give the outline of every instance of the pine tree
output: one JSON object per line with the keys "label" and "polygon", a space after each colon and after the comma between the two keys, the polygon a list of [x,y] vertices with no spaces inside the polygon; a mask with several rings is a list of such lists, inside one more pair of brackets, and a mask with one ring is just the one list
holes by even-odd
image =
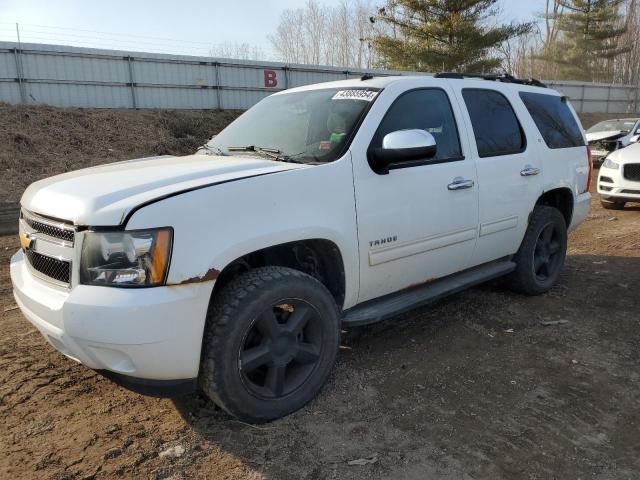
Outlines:
{"label": "pine tree", "polygon": [[583,81],[600,81],[611,82],[613,78],[613,62],[616,57],[630,50],[630,45],[620,45],[619,39],[628,29],[622,18],[620,11],[624,0],[561,0],[561,5],[566,9],[558,20],[558,28],[561,35],[559,43],[554,51],[548,54],[544,59],[559,64],[559,78]]}
{"label": "pine tree", "polygon": [[496,56],[494,48],[509,39],[525,33],[531,30],[533,24],[527,23],[489,26],[499,12],[497,5],[498,0],[389,0],[385,6],[379,10],[379,14],[374,20],[382,20],[385,32],[377,35],[372,41],[377,54],[382,58],[382,66],[397,69],[406,69],[435,72],[439,71],[490,72],[496,70],[501,62]]}

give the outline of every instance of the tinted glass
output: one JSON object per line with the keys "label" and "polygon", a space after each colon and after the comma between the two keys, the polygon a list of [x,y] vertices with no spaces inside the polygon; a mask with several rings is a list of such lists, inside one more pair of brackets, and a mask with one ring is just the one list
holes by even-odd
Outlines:
{"label": "tinted glass", "polygon": [[522,152],[526,146],[526,140],[517,118],[507,98],[500,93],[492,90],[476,89],[463,89],[462,94],[472,123],[479,156],[484,157],[512,154]]}
{"label": "tinted glass", "polygon": [[584,143],[581,131],[566,101],[562,97],[544,94],[525,92],[521,92],[520,96],[527,109],[531,115],[547,146],[552,149],[567,148],[580,146],[584,146]]}
{"label": "tinted glass", "polygon": [[371,89],[322,89],[272,95],[259,102],[240,116],[217,135],[207,144],[210,151],[238,155],[256,153],[233,150],[229,152],[229,147],[245,147],[250,146],[274,149],[299,161],[328,162],[338,159],[367,108],[376,98],[378,91]]}
{"label": "tinted glass", "polygon": [[444,91],[437,89],[423,89],[407,92],[398,98],[389,109],[378,128],[372,141],[371,147],[379,149],[382,145],[382,140],[386,134],[399,130],[412,129],[422,129],[431,133],[435,137],[437,148],[436,155],[429,160],[459,159],[462,157],[456,124],[448,97]]}

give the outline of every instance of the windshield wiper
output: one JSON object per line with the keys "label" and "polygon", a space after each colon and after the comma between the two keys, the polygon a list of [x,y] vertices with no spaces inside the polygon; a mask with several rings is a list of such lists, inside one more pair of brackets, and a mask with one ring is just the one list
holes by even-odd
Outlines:
{"label": "windshield wiper", "polygon": [[198,151],[204,150],[210,154],[216,155],[219,156],[227,156],[227,154],[223,152],[221,148],[216,146],[216,147],[211,146],[207,144],[205,144],[198,148]]}
{"label": "windshield wiper", "polygon": [[251,145],[246,146],[231,146],[227,147],[227,151],[231,152],[235,151],[240,152],[253,152],[261,154],[266,155],[278,161],[286,162],[291,163],[299,163],[304,164],[305,162],[293,158],[289,156],[283,154],[280,150],[276,148],[266,147],[262,147]]}

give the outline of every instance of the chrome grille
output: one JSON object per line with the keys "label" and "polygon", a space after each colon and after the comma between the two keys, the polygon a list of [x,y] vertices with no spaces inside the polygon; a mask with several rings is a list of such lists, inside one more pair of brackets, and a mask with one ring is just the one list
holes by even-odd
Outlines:
{"label": "chrome grille", "polygon": [[75,230],[71,225],[53,220],[45,219],[24,210],[22,210],[21,217],[28,226],[36,233],[40,233],[49,237],[65,241],[73,244],[75,237]]}
{"label": "chrome grille", "polygon": [[33,275],[60,286],[69,287],[71,283],[72,261],[74,253],[75,227],[71,224],[58,220],[50,219],[23,209],[20,214],[19,227],[20,238],[27,264]]}
{"label": "chrome grille", "polygon": [[640,163],[634,163],[630,164],[624,165],[623,170],[623,174],[624,178],[629,180],[636,181],[640,181]]}
{"label": "chrome grille", "polygon": [[25,254],[32,268],[36,271],[48,277],[68,285],[70,282],[71,262],[67,261],[61,260],[41,254],[29,249],[26,249]]}

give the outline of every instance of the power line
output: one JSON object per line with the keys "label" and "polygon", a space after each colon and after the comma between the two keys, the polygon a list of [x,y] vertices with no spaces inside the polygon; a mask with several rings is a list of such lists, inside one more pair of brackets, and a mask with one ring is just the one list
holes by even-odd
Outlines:
{"label": "power line", "polygon": [[[110,42],[121,43],[125,43],[130,44],[132,40],[112,38],[101,38],[88,35],[83,35],[64,33],[59,33],[58,35],[62,35],[65,37],[69,37],[87,39],[99,41],[105,40]],[[58,38],[51,36],[56,34],[51,32],[36,30],[32,30],[21,28],[22,37],[27,38],[28,36],[33,38],[33,34],[42,38],[42,34],[51,38]],[[149,45],[155,46],[156,48],[161,46],[168,47],[174,47],[174,45],[164,43],[152,42],[136,41],[136,44]],[[202,50],[206,48],[210,48],[213,44],[205,44],[209,47],[193,47],[180,45],[180,47],[192,50]]]}
{"label": "power line", "polygon": [[[133,34],[125,34],[70,27],[63,27],[23,23],[19,23],[22,42],[51,43],[73,46],[82,46],[94,48],[141,51],[148,51],[152,53],[170,53],[201,56],[235,56],[223,54],[225,50],[252,51],[256,60],[258,56],[264,59],[272,58],[276,55],[267,49],[252,45],[227,42],[223,43],[212,43],[200,41],[184,40]],[[15,23],[5,22],[0,22],[0,37],[12,41],[16,41],[15,28]],[[82,33],[71,33],[67,31],[80,32]],[[154,41],[141,41],[141,39]],[[256,51],[260,55],[255,55]]]}
{"label": "power line", "polygon": [[[189,40],[184,40],[133,34],[125,34],[80,28],[20,23],[20,33],[22,43],[38,43],[75,46],[90,48],[157,53],[199,56],[206,57],[239,57],[267,60],[275,56],[271,50],[259,46],[233,42],[217,43]],[[16,41],[16,34],[15,23],[5,22],[0,22],[0,40]],[[245,52],[253,52],[248,57]]]}
{"label": "power line", "polygon": [[122,37],[122,36],[138,38],[144,38],[148,39],[170,41],[172,42],[189,43],[205,45],[210,45],[210,42],[207,42],[160,37],[123,33],[101,31],[68,27],[63,27],[20,23],[21,26],[26,26],[30,27],[43,28],[66,31],[67,30],[91,33],[108,35]]}
{"label": "power line", "polygon": [[151,47],[140,48],[133,45],[117,45],[106,43],[99,43],[87,41],[80,41],[76,40],[69,42],[62,40],[49,37],[33,36],[32,35],[22,41],[24,44],[26,39],[28,43],[36,43],[71,46],[82,46],[92,48],[109,50],[132,51],[158,53],[170,53],[203,56],[210,56],[209,52],[205,52],[204,48],[199,55],[194,50],[185,50],[177,48],[165,49],[159,49]]}

